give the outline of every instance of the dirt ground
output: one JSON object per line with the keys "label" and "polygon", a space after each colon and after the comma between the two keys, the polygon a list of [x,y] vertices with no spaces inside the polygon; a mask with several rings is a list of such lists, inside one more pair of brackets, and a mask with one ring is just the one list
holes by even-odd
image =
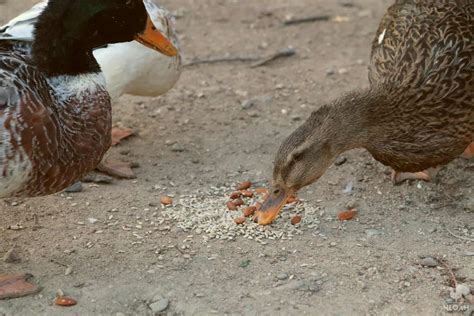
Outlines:
{"label": "dirt ground", "polygon": [[[111,150],[109,156],[138,163],[136,180],[115,180],[110,184],[85,184],[82,192],[32,199],[0,201],[0,257],[15,245],[20,261],[15,263],[0,262],[0,272],[29,272],[43,289],[39,294],[24,298],[0,301],[0,315],[151,315],[150,302],[170,303],[165,312],[171,315],[377,315],[441,315],[447,313],[446,304],[452,303],[448,289],[451,269],[459,283],[474,287],[474,241],[474,205],[474,162],[458,159],[443,169],[433,184],[416,182],[393,186],[384,166],[374,161],[366,151],[358,150],[345,154],[346,163],[330,168],[323,178],[300,193],[306,204],[318,209],[318,227],[301,225],[301,233],[289,239],[266,240],[266,245],[240,236],[232,240],[205,239],[193,230],[185,231],[173,222],[155,223],[152,218],[174,210],[160,208],[159,199],[162,194],[178,196],[203,192],[213,187],[232,186],[243,180],[270,181],[273,157],[281,141],[307,117],[313,109],[346,91],[368,85],[367,66],[371,41],[379,21],[391,0],[258,0],[165,0],[162,4],[178,14],[177,24],[186,63],[195,58],[232,55],[266,55],[290,46],[298,52],[295,56],[278,60],[263,67],[253,68],[242,62],[186,67],[177,86],[165,96],[153,99],[124,96],[114,107],[114,124],[135,128],[139,133]],[[7,0],[0,3],[0,23],[5,22],[36,2],[29,0]],[[281,23],[290,16],[301,16],[326,15],[343,17],[335,20],[285,26]],[[52,304],[58,288],[79,301],[74,308],[62,308]],[[349,204],[355,204],[360,212],[357,220],[341,223],[335,217]],[[433,268],[421,267],[420,262],[422,256],[442,258],[445,263]],[[34,214],[42,228],[34,229]],[[21,230],[8,229],[20,224]],[[465,308],[470,302],[465,301],[459,308]]]}

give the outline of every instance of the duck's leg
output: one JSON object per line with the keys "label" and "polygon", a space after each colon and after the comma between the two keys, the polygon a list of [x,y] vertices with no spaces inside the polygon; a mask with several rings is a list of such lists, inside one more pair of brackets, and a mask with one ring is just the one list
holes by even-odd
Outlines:
{"label": "duck's leg", "polygon": [[27,281],[32,276],[28,274],[24,274],[8,275],[0,274],[0,299],[16,298],[25,296],[37,293],[40,289],[39,287]]}
{"label": "duck's leg", "polygon": [[[420,172],[411,173],[407,172],[399,172],[393,171],[391,176],[393,184],[398,184],[406,180],[421,180],[429,182],[432,181],[440,169],[440,166],[435,168],[431,168]],[[474,142],[472,142],[460,157],[468,159],[474,157]]]}
{"label": "duck's leg", "polygon": [[437,168],[430,168],[426,170],[419,172],[409,173],[411,172],[402,172],[392,171],[391,179],[394,184],[399,184],[404,181],[409,180],[421,180],[429,182],[432,181],[440,169],[440,167],[435,167]]}

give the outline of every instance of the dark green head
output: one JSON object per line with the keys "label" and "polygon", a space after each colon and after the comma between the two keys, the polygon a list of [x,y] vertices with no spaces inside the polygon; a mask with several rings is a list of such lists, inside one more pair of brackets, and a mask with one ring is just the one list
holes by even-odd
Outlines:
{"label": "dark green head", "polygon": [[[38,67],[49,75],[58,75],[67,74],[72,75],[100,70],[92,55],[92,49],[108,44],[131,41],[137,39],[148,46],[165,53],[172,51],[170,42],[164,43],[162,35],[159,43],[147,41],[144,35],[148,31],[148,37],[158,37],[159,33],[150,22],[143,0],[50,0],[46,8],[39,18],[35,32],[35,41],[33,45],[33,56]],[[168,46],[163,50],[160,45]]]}

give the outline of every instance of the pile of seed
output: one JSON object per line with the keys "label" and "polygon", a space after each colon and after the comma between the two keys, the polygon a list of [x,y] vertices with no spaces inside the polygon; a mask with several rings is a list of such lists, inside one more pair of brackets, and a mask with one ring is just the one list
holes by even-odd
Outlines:
{"label": "pile of seed", "polygon": [[[296,235],[302,234],[304,229],[316,229],[320,222],[318,218],[320,211],[318,207],[308,205],[301,201],[299,203],[288,205],[282,210],[278,218],[271,225],[265,226],[259,225],[253,222],[252,217],[248,217],[244,223],[240,225],[236,224],[235,219],[242,218],[243,212],[246,206],[254,205],[258,202],[262,202],[262,198],[257,195],[250,198],[243,198],[245,204],[236,210],[229,210],[227,206],[229,199],[229,194],[236,189],[229,186],[223,187],[214,187],[205,192],[200,192],[195,194],[180,196],[175,198],[172,205],[163,206],[162,216],[184,231],[202,235],[204,239],[233,240],[239,236],[257,241],[263,243],[265,239],[290,239]],[[291,225],[291,217],[298,214],[302,217],[302,221],[296,225]]]}

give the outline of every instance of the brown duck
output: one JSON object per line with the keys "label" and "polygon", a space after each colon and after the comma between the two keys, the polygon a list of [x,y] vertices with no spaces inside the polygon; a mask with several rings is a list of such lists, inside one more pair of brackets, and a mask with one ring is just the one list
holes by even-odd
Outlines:
{"label": "brown duck", "polygon": [[370,87],[346,95],[314,111],[308,120],[285,140],[277,153],[273,173],[273,190],[257,215],[260,224],[272,223],[289,196],[298,190],[318,180],[339,154],[355,148],[366,148],[376,160],[394,169],[394,180],[400,180],[407,177],[401,173],[414,173],[415,178],[429,179],[429,175],[424,170],[446,164],[460,155],[473,156],[474,149],[474,2],[470,0],[398,0],[388,10],[381,22],[373,43],[369,73]]}

